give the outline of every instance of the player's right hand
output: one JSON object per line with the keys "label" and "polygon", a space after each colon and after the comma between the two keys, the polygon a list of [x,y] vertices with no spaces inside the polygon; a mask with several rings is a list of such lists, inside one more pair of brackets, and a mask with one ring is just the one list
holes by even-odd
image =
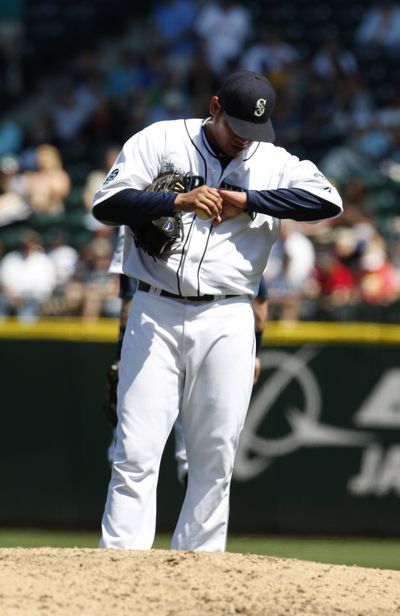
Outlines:
{"label": "player's right hand", "polygon": [[173,208],[176,211],[194,212],[195,211],[202,213],[206,219],[214,219],[215,224],[221,221],[220,215],[222,211],[222,207],[223,201],[217,189],[203,185],[187,193],[180,193],[176,196]]}

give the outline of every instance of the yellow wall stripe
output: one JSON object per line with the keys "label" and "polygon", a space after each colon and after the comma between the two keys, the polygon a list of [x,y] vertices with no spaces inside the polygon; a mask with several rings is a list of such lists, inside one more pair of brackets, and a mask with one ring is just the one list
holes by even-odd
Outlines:
{"label": "yellow wall stripe", "polygon": [[[400,344],[400,325],[367,323],[280,322],[269,322],[264,330],[263,339],[263,344],[284,345],[294,345],[309,342],[332,344],[337,343],[394,344]],[[78,318],[61,318],[41,319],[33,323],[20,323],[16,319],[10,318],[0,323],[0,339],[13,339],[62,340],[96,342],[116,342],[118,335],[118,319],[99,319],[95,321],[88,321]]]}
{"label": "yellow wall stripe", "polygon": [[369,323],[362,323],[348,322],[344,323],[316,322],[272,322],[267,324],[263,336],[263,343],[282,344],[294,344],[311,342],[331,344],[338,343],[394,344],[400,344],[400,325]]}
{"label": "yellow wall stripe", "polygon": [[78,318],[61,318],[41,319],[33,323],[21,323],[11,318],[0,323],[0,339],[16,339],[59,340],[81,341],[92,342],[116,342],[118,335],[118,320],[114,319],[100,319],[93,321],[88,321]]}

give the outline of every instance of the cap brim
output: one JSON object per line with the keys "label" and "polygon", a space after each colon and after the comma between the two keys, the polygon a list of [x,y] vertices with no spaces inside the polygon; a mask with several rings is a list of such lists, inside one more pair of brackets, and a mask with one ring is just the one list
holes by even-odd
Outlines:
{"label": "cap brim", "polygon": [[229,126],[234,133],[243,139],[247,139],[252,141],[269,142],[274,142],[275,138],[274,130],[270,119],[265,123],[253,123],[230,116],[225,112],[226,119]]}

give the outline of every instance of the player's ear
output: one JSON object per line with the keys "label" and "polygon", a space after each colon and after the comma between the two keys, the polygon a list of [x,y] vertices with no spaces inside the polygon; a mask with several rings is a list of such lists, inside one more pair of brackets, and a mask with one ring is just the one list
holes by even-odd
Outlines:
{"label": "player's ear", "polygon": [[217,97],[216,95],[212,97],[210,103],[210,114],[211,116],[215,116],[221,107],[220,106],[218,96]]}

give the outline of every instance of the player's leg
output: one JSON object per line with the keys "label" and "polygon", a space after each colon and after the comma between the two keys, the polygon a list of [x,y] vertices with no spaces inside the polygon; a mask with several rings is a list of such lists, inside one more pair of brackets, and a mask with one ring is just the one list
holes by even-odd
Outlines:
{"label": "player's leg", "polygon": [[154,541],[156,512],[156,492],[160,461],[167,440],[178,412],[181,374],[177,350],[180,337],[179,328],[173,328],[177,320],[166,307],[155,306],[164,300],[137,291],[124,337],[119,375],[117,440],[113,456],[112,474],[102,522],[102,532],[101,547],[137,549],[149,549]]}
{"label": "player's leg", "polygon": [[195,341],[187,357],[186,380],[181,413],[189,467],[188,487],[182,509],[172,542],[172,547],[176,549],[219,551],[225,550],[229,510],[229,493],[234,460],[239,437],[247,411],[252,388],[254,368],[254,317],[250,302],[243,299],[233,299],[218,303],[192,321],[188,318],[187,335]]}

